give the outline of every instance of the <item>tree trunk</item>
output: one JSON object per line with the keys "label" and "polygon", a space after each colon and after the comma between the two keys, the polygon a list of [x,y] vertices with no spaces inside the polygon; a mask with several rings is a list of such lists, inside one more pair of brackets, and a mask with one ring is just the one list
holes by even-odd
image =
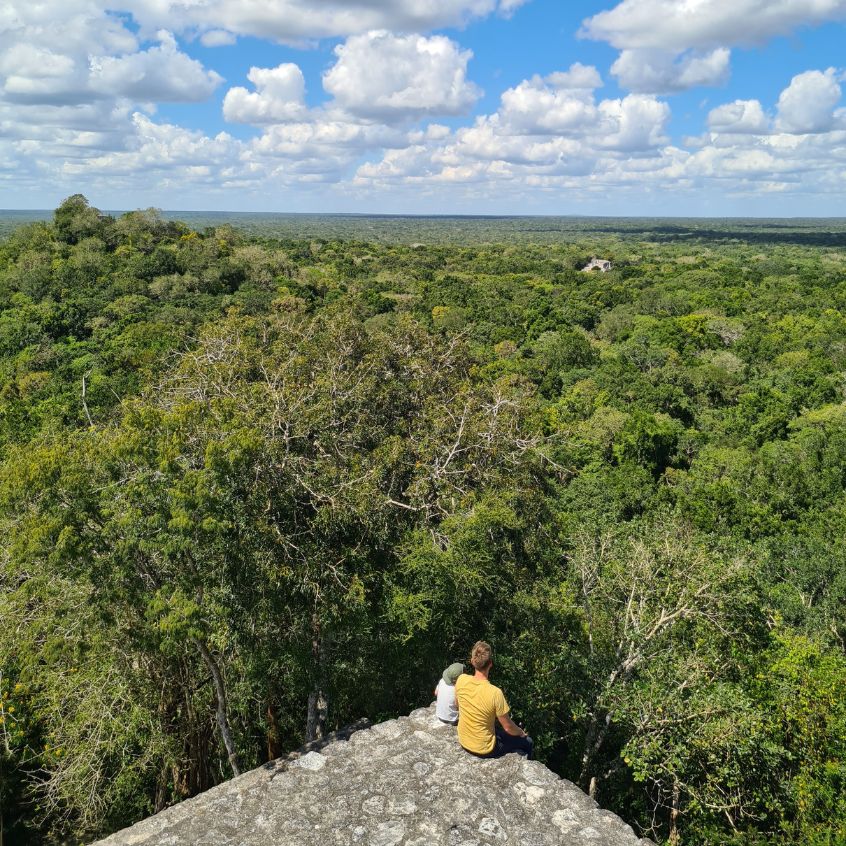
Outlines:
{"label": "tree trunk", "polygon": [[325,734],[325,723],[328,707],[327,701],[322,691],[316,686],[309,695],[308,702],[306,733],[306,740],[309,742],[322,739]]}
{"label": "tree trunk", "polygon": [[680,791],[678,781],[674,780],[673,784],[671,812],[670,817],[670,824],[669,843],[675,846],[680,842],[680,836],[678,828],[679,809],[680,801]]}
{"label": "tree trunk", "polygon": [[237,754],[228,719],[226,694],[223,676],[217,663],[205,643],[198,639],[194,639],[199,651],[211,674],[215,690],[217,708],[216,713],[218,726],[227,754],[234,777],[240,775],[240,771]]}
{"label": "tree trunk", "polygon": [[266,741],[266,752],[268,762],[279,758],[282,754],[282,747],[280,739],[280,731],[276,711],[276,707],[270,702],[267,703],[265,715],[267,720]]}
{"label": "tree trunk", "polygon": [[315,672],[315,680],[312,690],[309,694],[307,707],[306,742],[322,739],[325,735],[325,726],[328,713],[328,701],[324,693],[326,672],[325,663],[326,658],[322,640],[319,622],[315,616],[313,620],[312,655]]}
{"label": "tree trunk", "polygon": [[595,758],[603,744],[611,723],[611,713],[606,713],[604,720],[600,721],[599,717],[594,713],[587,732],[584,745],[579,783],[583,790],[587,790],[591,782],[591,772]]}
{"label": "tree trunk", "polygon": [[165,764],[160,771],[157,777],[154,805],[154,812],[158,813],[166,808],[168,803],[168,781],[171,768],[169,764]]}
{"label": "tree trunk", "polygon": [[[583,790],[587,790],[594,759],[599,752],[609,731],[612,720],[612,712],[595,706],[592,715],[590,724],[586,736],[583,751],[581,772],[579,778],[579,784]],[[625,642],[621,642],[617,649],[617,659],[621,662],[609,675],[604,688],[604,693],[612,691],[617,683],[628,678],[641,659],[633,653],[630,646],[627,657],[623,661],[622,657],[625,652]],[[600,720],[599,714],[605,710],[604,718]],[[601,701],[601,695],[596,698],[596,702]]]}

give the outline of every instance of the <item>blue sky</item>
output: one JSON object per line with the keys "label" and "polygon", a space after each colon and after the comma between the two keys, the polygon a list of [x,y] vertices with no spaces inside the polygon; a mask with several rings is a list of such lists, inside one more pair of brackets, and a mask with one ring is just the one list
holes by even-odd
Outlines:
{"label": "blue sky", "polygon": [[846,0],[631,0],[565,3],[557,0],[214,0],[198,5],[175,0],[126,0],[106,6],[99,0],[50,0],[36,7],[27,0],[8,0],[0,24],[0,205],[7,208],[48,208],[78,190],[99,207],[324,212],[715,215],[846,215],[846,103],[843,99]]}

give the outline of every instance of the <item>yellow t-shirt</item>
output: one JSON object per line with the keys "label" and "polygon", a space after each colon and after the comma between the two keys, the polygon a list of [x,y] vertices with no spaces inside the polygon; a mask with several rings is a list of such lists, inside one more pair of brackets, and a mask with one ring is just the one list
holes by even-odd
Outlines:
{"label": "yellow t-shirt", "polygon": [[455,686],[455,692],[459,710],[458,737],[460,744],[467,750],[476,754],[485,755],[491,752],[495,745],[495,724],[498,717],[509,713],[510,709],[501,690],[486,680],[476,678],[465,674],[458,677]]}

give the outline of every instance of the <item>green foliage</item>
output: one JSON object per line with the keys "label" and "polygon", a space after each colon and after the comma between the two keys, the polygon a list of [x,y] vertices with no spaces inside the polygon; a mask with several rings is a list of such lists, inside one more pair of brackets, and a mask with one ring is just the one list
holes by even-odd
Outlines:
{"label": "green foliage", "polygon": [[[109,218],[74,194],[46,221],[20,227],[0,244],[0,598],[0,817],[5,843],[77,843],[110,832],[358,717],[392,716],[428,701],[434,678],[481,636],[495,644],[497,678],[544,760],[652,837],[688,844],[837,843],[845,839],[846,563],[837,540],[846,529],[845,299],[841,231],[742,224],[553,221],[543,235],[535,222],[417,222],[376,221],[365,242],[355,222],[281,221],[275,238],[265,219],[250,219],[255,238],[211,218],[190,228],[149,209]],[[590,254],[613,258],[608,275],[579,272]]]}

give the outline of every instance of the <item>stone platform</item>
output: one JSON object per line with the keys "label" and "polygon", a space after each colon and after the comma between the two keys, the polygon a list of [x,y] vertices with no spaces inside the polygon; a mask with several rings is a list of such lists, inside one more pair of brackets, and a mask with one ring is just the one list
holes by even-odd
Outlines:
{"label": "stone platform", "polygon": [[372,846],[635,846],[652,842],[639,839],[617,815],[601,809],[575,785],[558,777],[543,765],[512,754],[496,760],[479,760],[460,749],[454,728],[438,722],[432,707],[351,733],[348,740],[336,739],[315,750],[297,753],[240,776],[100,841],[98,846]]}

